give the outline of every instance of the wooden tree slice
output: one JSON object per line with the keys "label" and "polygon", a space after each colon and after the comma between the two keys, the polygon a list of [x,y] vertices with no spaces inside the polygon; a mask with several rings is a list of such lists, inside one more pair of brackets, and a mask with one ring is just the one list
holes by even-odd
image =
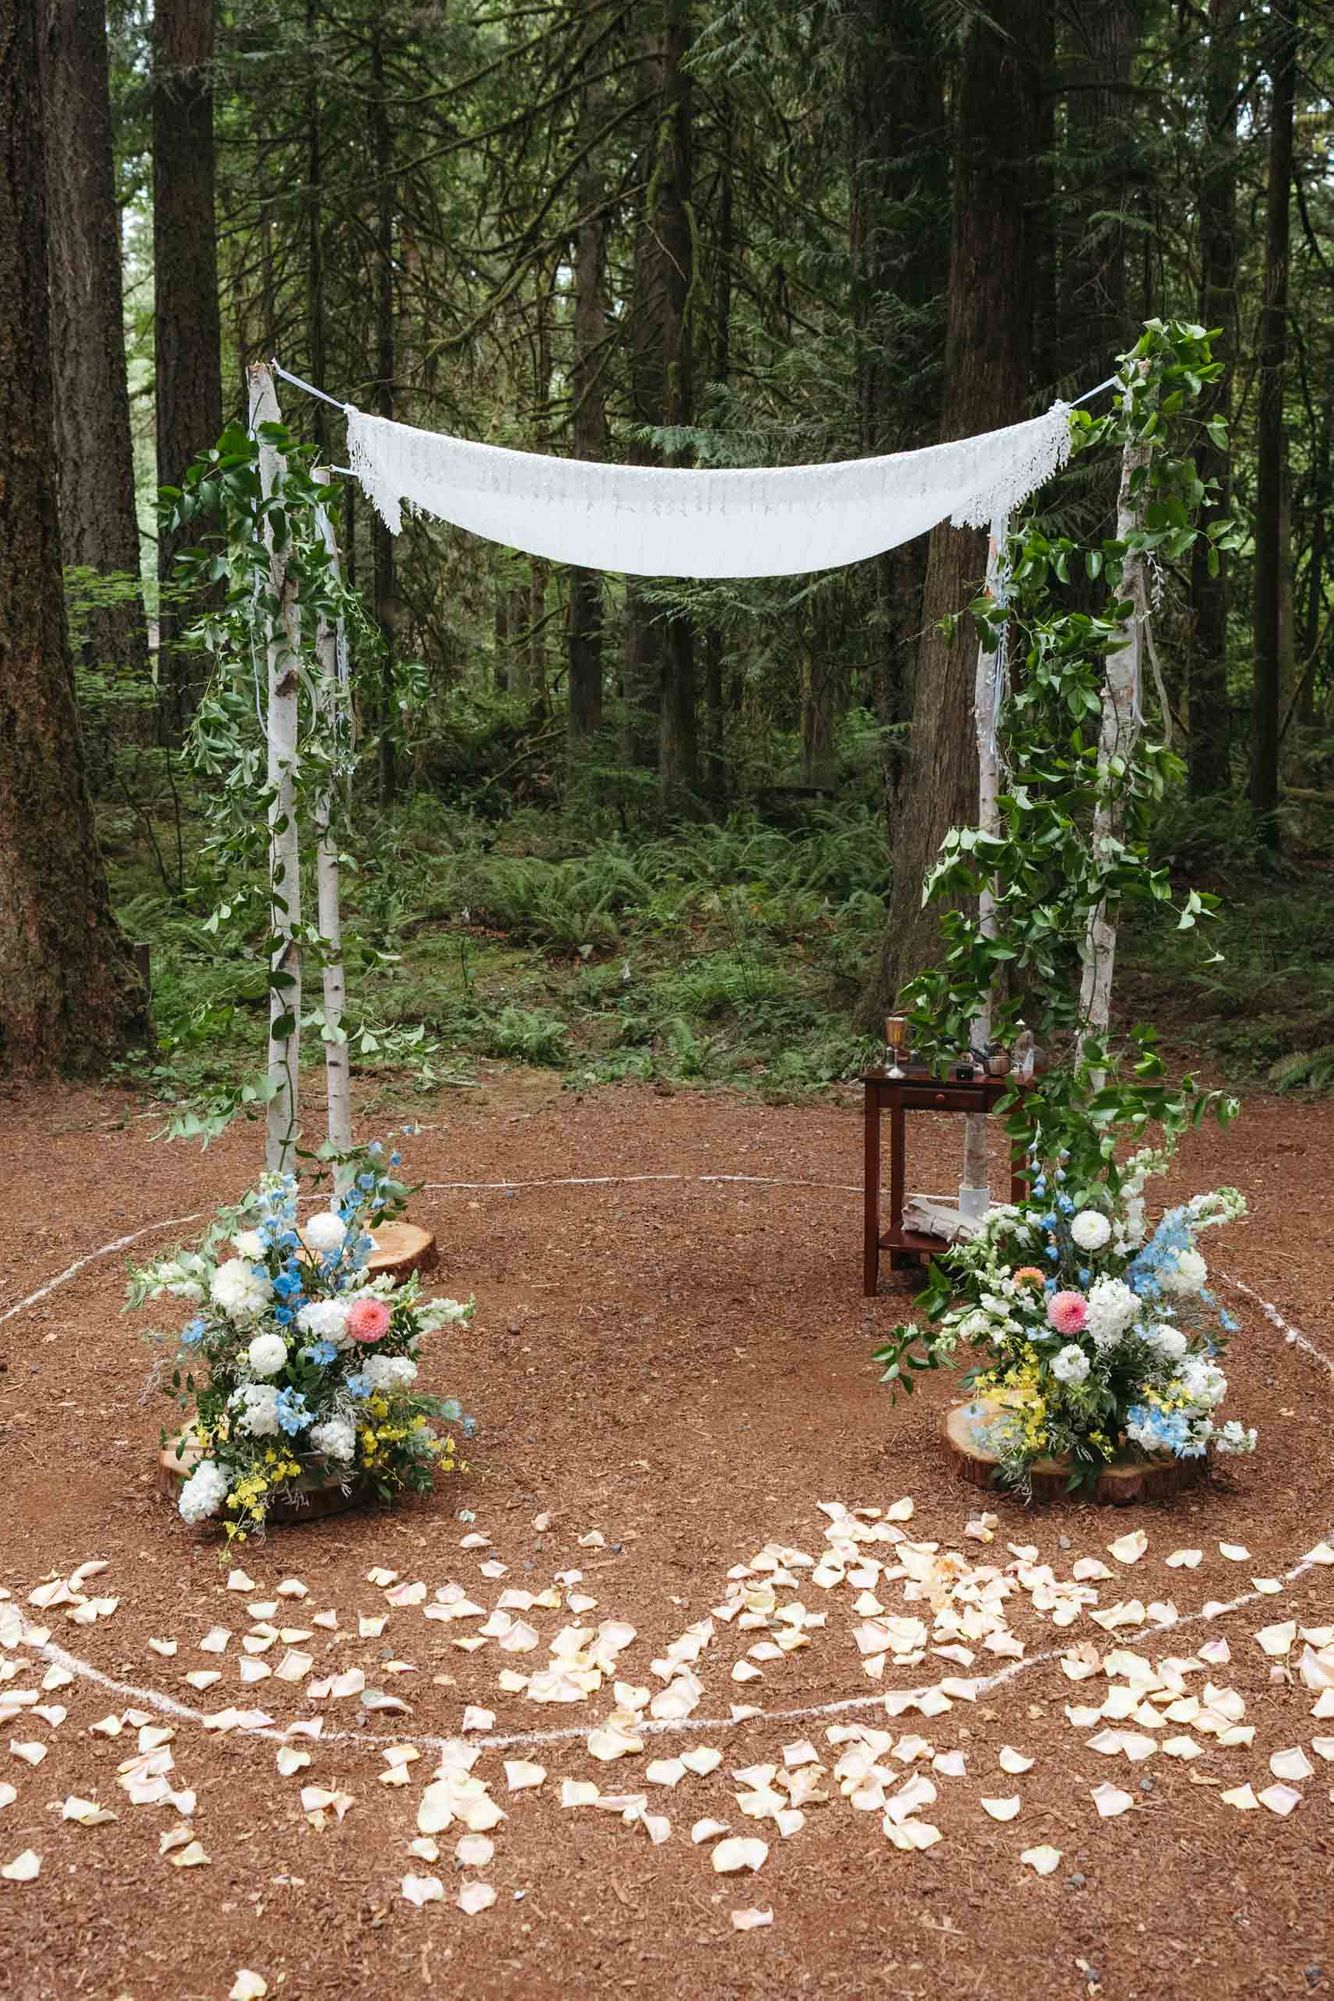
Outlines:
{"label": "wooden tree slice", "polygon": [[[1069,1490],[1070,1465],[1053,1458],[1039,1459],[1030,1468],[1033,1498],[1044,1501],[1067,1497],[1113,1506],[1169,1498],[1181,1490],[1194,1485],[1207,1474],[1208,1458],[1181,1460],[1170,1454],[1141,1459],[1126,1453],[1106,1467],[1093,1486]],[[994,1490],[998,1456],[979,1434],[1007,1414],[1004,1404],[983,1398],[949,1407],[941,1421],[942,1440],[959,1476],[973,1485]]]}
{"label": "wooden tree slice", "polygon": [[371,1232],[374,1248],[368,1260],[368,1269],[373,1274],[388,1273],[401,1280],[414,1272],[427,1272],[434,1268],[438,1257],[436,1241],[433,1234],[410,1222],[399,1220],[382,1224]]}
{"label": "wooden tree slice", "polygon": [[[300,1481],[300,1499],[277,1503],[270,1509],[267,1519],[270,1524],[304,1521],[338,1514],[364,1504],[374,1491],[363,1479],[335,1474],[321,1475],[309,1474]],[[181,1487],[200,1459],[201,1452],[195,1435],[188,1429],[169,1439],[156,1458],[157,1487],[176,1503]],[[215,1518],[203,1525],[217,1529],[221,1519]]]}

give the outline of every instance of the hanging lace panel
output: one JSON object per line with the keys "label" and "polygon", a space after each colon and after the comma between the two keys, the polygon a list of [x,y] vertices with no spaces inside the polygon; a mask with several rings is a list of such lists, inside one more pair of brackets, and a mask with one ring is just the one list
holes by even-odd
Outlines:
{"label": "hanging lace panel", "polygon": [[1060,401],[1036,420],[916,451],[822,465],[740,470],[697,470],[615,465],[520,452],[406,426],[346,406],[350,467],[393,534],[401,532],[403,503],[522,552],[593,569],[651,576],[734,578],[795,575],[859,561],[910,540],[948,518],[957,526],[982,526],[1013,510],[1064,463],[1069,451],[1069,407]]}

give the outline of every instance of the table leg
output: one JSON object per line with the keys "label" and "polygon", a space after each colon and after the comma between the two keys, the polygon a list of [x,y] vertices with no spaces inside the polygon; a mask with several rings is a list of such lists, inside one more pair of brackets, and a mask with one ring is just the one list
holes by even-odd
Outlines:
{"label": "table leg", "polygon": [[891,1110],[890,1164],[890,1227],[894,1230],[902,1230],[905,1196],[905,1115],[901,1104],[895,1102]]}
{"label": "table leg", "polygon": [[869,1083],[864,1086],[864,1221],[863,1288],[865,1296],[874,1296],[878,1290],[880,1219],[880,1105],[874,1085]]}

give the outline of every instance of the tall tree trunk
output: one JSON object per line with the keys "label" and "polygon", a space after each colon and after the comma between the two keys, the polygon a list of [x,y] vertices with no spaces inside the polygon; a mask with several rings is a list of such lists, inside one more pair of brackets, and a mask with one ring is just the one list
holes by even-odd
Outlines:
{"label": "tall tree trunk", "polygon": [[[323,155],[318,44],[319,15],[318,0],[305,0],[307,82],[306,89],[307,207],[306,312],[307,354],[311,381],[318,387],[325,387],[326,359],[323,209]],[[310,419],[315,442],[322,459],[328,455],[328,406],[316,399],[310,399]]]}
{"label": "tall tree trunk", "polygon": [[[579,144],[587,150],[577,183],[578,216],[573,251],[573,355],[570,380],[572,453],[578,459],[596,461],[606,458],[608,436],[605,385],[607,318],[605,287],[606,237],[605,186],[594,142],[604,114],[603,93],[594,81],[584,85],[580,111]],[[603,601],[602,577],[595,571],[575,567],[570,574],[568,629],[568,743],[572,765],[602,724],[602,653]]]}
{"label": "tall tree trunk", "polygon": [[[635,261],[631,367],[632,414],[637,425],[661,427],[689,424],[692,414],[691,332],[687,312],[694,270],[691,218],[691,91],[685,63],[690,41],[689,0],[655,0],[646,9],[644,69],[652,107],[653,131],[645,155],[646,183]],[[646,605],[638,588],[627,591],[627,696],[633,708],[657,715],[659,773],[665,803],[677,805],[698,786],[694,630],[685,615],[666,617]],[[664,455],[643,446],[631,454],[641,462],[661,462]]]}
{"label": "tall tree trunk", "polygon": [[[973,16],[967,29],[955,108],[956,136],[942,437],[949,440],[1017,421],[1023,414],[1032,335],[1033,217],[1027,204],[1028,165],[1038,124],[1050,12],[1048,0],[994,0],[986,17]],[[933,959],[938,943],[937,917],[920,903],[923,878],[950,826],[973,821],[977,803],[977,757],[972,717],[977,639],[966,617],[950,633],[940,623],[966,607],[985,568],[985,536],[978,531],[960,532],[944,524],[931,533],[916,674],[908,771],[894,819],[894,873],[887,936],[876,976],[865,999],[868,1021],[882,1015],[903,981]]]}
{"label": "tall tree trunk", "polygon": [[1108,362],[1128,344],[1126,215],[1130,205],[1134,157],[1130,130],[1129,99],[1135,24],[1135,0],[1082,0],[1068,15],[1068,82],[1066,133],[1069,191],[1060,291],[1065,375],[1082,382],[1091,369],[1105,375]]}
{"label": "tall tree trunk", "polygon": [[[219,298],[216,237],[212,67],[214,51],[213,0],[155,0],[152,29],[152,91],[155,321],[154,327],[157,470],[159,484],[177,487],[193,458],[214,443],[222,428]],[[183,731],[198,699],[203,677],[199,661],[175,648],[183,620],[168,603],[159,612],[159,681],[170,726]],[[181,537],[164,533],[159,540],[159,579],[168,582]]]}
{"label": "tall tree trunk", "polygon": [[[375,393],[377,414],[392,419],[395,415],[396,344],[394,262],[395,224],[395,196],[392,131],[390,126],[382,31],[377,25],[371,33],[371,89],[368,111],[375,182],[374,252],[375,286]],[[373,611],[383,644],[378,763],[379,798],[382,805],[392,804],[398,789],[398,742],[395,691],[395,656],[398,616],[394,539],[377,511],[372,522]]]}
{"label": "tall tree trunk", "polygon": [[[1205,326],[1221,328],[1219,355],[1225,370],[1216,383],[1206,386],[1200,401],[1200,417],[1228,419],[1237,342],[1237,243],[1236,192],[1241,0],[1210,0],[1208,48],[1204,92],[1205,140],[1199,186],[1200,318]],[[1230,724],[1227,683],[1227,557],[1219,551],[1216,573],[1211,573],[1208,541],[1202,536],[1193,547],[1191,576],[1191,629],[1188,656],[1188,777],[1190,791],[1197,796],[1223,792],[1228,788]],[[1200,511],[1200,527],[1226,516],[1230,508],[1231,448],[1202,433],[1196,452],[1197,471],[1215,490]]]}
{"label": "tall tree trunk", "polygon": [[1257,424],[1253,649],[1254,661],[1250,802],[1266,841],[1278,846],[1279,752],[1282,658],[1284,426],[1283,401],[1286,366],[1289,254],[1295,84],[1298,31],[1298,0],[1273,0],[1269,10],[1269,43],[1266,60],[1272,88],[1266,203],[1265,273],[1258,341],[1259,402]]}
{"label": "tall tree trunk", "polygon": [[47,164],[48,241],[55,424],[62,549],[65,563],[132,580],[136,589],[119,603],[90,611],[84,650],[85,662],[147,672],[147,633],[143,610],[124,334],[119,212],[116,203],[104,0],[42,0],[41,69]]}
{"label": "tall tree trunk", "polygon": [[[735,185],[736,104],[725,78],[717,80],[719,169],[716,236],[713,249],[712,326],[711,381],[720,392],[727,386],[731,370],[732,308],[736,248]],[[728,788],[726,729],[727,712],[724,633],[715,622],[703,632],[703,713],[701,779],[704,793],[716,807],[725,801]]]}
{"label": "tall tree trunk", "polygon": [[45,276],[47,256],[42,109],[38,87],[38,0],[0,1],[0,1069],[94,1068],[121,1053],[144,1030],[143,997],[127,948],[114,922],[86,786],[65,617],[56,483],[50,314]]}
{"label": "tall tree trunk", "polygon": [[[938,304],[942,272],[948,261],[948,156],[943,81],[945,65],[938,29],[922,0],[888,9],[881,0],[855,0],[847,14],[847,51],[844,69],[849,141],[849,240],[855,337],[858,452],[867,455],[917,448],[940,433],[940,380],[935,360],[941,331]],[[919,628],[927,548],[925,537],[875,558],[869,567],[872,601],[868,628],[870,700],[886,733],[884,763],[887,802],[902,778],[902,729],[911,712],[913,649]]]}

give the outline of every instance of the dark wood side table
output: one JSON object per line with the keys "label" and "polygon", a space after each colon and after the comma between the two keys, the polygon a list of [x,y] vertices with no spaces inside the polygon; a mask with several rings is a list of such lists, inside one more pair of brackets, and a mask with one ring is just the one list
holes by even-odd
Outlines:
{"label": "dark wood side table", "polygon": [[[883,1069],[864,1072],[864,1229],[863,1288],[867,1297],[877,1293],[881,1251],[889,1251],[891,1271],[920,1265],[947,1247],[945,1238],[904,1227],[903,1218],[905,1195],[905,1115],[909,1110],[967,1114],[988,1114],[1012,1085],[1014,1079],[938,1080],[924,1073],[893,1079]],[[887,1110],[890,1118],[889,1203],[888,1228],[881,1230],[881,1119]],[[1022,1201],[1027,1193],[1022,1156],[1011,1160],[1011,1201]]]}

